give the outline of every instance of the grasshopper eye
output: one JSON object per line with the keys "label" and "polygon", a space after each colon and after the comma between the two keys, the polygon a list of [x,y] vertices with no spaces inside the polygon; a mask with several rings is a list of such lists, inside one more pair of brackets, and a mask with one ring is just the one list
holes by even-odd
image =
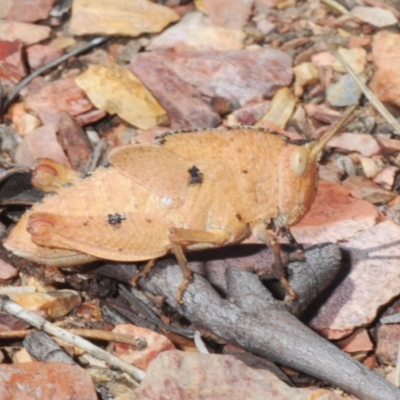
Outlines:
{"label": "grasshopper eye", "polygon": [[291,165],[292,169],[297,175],[302,176],[305,172],[307,168],[308,164],[308,152],[306,148],[304,147],[299,147],[292,153],[291,160]]}

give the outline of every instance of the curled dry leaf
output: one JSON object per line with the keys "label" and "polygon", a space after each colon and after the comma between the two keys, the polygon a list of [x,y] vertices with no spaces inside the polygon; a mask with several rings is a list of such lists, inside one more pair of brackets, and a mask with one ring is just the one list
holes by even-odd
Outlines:
{"label": "curled dry leaf", "polygon": [[161,125],[167,125],[169,121],[167,114],[157,101],[152,95],[133,73],[126,69],[110,62],[105,65],[94,65],[90,67],[82,74],[75,79],[76,84],[85,91],[92,102],[99,108],[112,114],[116,114],[133,125],[142,129],[146,129]]}

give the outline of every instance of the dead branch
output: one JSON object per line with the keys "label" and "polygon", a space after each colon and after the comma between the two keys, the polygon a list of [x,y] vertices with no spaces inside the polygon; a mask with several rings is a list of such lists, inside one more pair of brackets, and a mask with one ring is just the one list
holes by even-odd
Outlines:
{"label": "dead branch", "polygon": [[[329,383],[365,400],[394,400],[400,398],[400,390],[390,383],[328,342],[302,323],[286,309],[284,304],[274,299],[254,274],[238,270],[228,270],[228,296],[226,300],[221,298],[205,279],[196,275],[184,296],[185,305],[179,306],[175,299],[179,283],[183,277],[179,268],[174,261],[165,260],[159,262],[153,273],[149,277],[145,285],[153,294],[165,296],[169,304],[192,322],[235,344],[273,361],[308,374]],[[307,250],[307,259],[318,260],[319,264],[336,269],[340,259],[339,250],[333,244]],[[310,268],[312,263],[308,262]]]}

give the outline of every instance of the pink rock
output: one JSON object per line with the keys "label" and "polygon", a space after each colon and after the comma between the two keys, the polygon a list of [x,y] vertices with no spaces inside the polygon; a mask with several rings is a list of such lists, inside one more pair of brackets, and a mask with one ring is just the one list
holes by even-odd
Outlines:
{"label": "pink rock", "polygon": [[37,76],[29,83],[26,86],[22,91],[21,95],[22,94],[25,96],[37,93],[38,92],[49,85],[48,81],[42,76]]}
{"label": "pink rock", "polygon": [[129,324],[119,324],[113,330],[113,332],[127,334],[137,337],[145,338],[148,346],[141,350],[136,349],[130,345],[122,343],[110,343],[108,350],[112,352],[117,356],[128,363],[144,370],[146,370],[150,361],[154,359],[159,353],[168,350],[176,349],[175,348],[171,341],[166,337],[148,329]]}
{"label": "pink rock", "polygon": [[393,189],[393,186],[397,175],[400,169],[394,166],[387,166],[382,169],[378,174],[374,176],[373,181],[385,189],[389,191]]}
{"label": "pink rock", "polygon": [[41,157],[50,158],[68,167],[70,167],[68,160],[61,146],[57,141],[56,130],[55,126],[52,124],[47,124],[36,129],[25,135],[23,140],[17,150],[16,157],[16,161],[22,165],[30,167],[35,159]]}
{"label": "pink rock", "polygon": [[255,0],[256,7],[257,6],[263,6],[267,8],[275,8],[276,6],[279,2],[279,0]]}
{"label": "pink rock", "polygon": [[367,352],[374,350],[374,345],[372,342],[367,330],[365,328],[361,328],[353,333],[350,337],[335,343],[339,348],[348,353]]}
{"label": "pink rock", "polygon": [[267,35],[271,33],[276,29],[276,25],[272,23],[265,18],[262,19],[258,20],[257,19],[256,25],[259,30],[265,35]]}
{"label": "pink rock", "polygon": [[19,40],[12,41],[8,41],[0,40],[0,80],[1,84],[8,88],[12,87],[20,81],[26,74],[26,72],[22,58],[22,44]]}
{"label": "pink rock", "polygon": [[397,24],[398,21],[394,14],[389,10],[378,7],[372,7],[356,6],[351,9],[350,15],[358,19],[375,27],[381,28],[386,27]]}
{"label": "pink rock", "polygon": [[25,108],[23,103],[14,103],[9,107],[7,114],[7,118],[12,121],[13,127],[18,134],[22,136],[26,134],[35,129],[41,125],[41,121],[36,117],[31,114],[26,112]]}
{"label": "pink rock", "polygon": [[378,326],[377,331],[377,344],[376,355],[381,363],[390,365],[395,366],[397,362],[398,345],[400,341],[400,324],[394,324],[392,325],[384,325]]}
{"label": "pink rock", "polygon": [[33,69],[35,69],[52,61],[58,58],[63,55],[63,51],[47,45],[37,44],[30,46],[26,49],[29,66]]}
{"label": "pink rock", "polygon": [[319,121],[327,123],[332,124],[336,123],[340,118],[340,114],[338,111],[334,110],[322,105],[310,104],[305,104],[304,109],[309,117],[314,118]]}
{"label": "pink rock", "polygon": [[0,259],[0,281],[4,281],[15,277],[19,274],[18,270],[6,262],[4,260]]}
{"label": "pink rock", "polygon": [[368,134],[343,133],[343,134],[334,137],[328,142],[328,147],[335,147],[343,150],[352,151],[357,151],[364,156],[369,157],[375,155],[380,154],[382,150],[380,145],[374,137]]}
{"label": "pink rock", "polygon": [[5,19],[7,16],[12,6],[14,0],[2,0],[1,4],[0,13],[0,19]]}
{"label": "pink rock", "polygon": [[[194,3],[187,3],[189,4],[185,4],[178,6],[169,6],[181,17],[182,17],[189,13],[197,11]],[[177,2],[177,0],[171,0],[171,1],[175,2],[173,1]],[[178,0],[178,4],[179,2],[179,0]],[[168,3],[165,4],[168,5]]]}
{"label": "pink rock", "polygon": [[85,126],[99,121],[100,119],[104,118],[107,114],[105,111],[97,109],[88,112],[80,115],[76,117],[76,119],[81,126]]}
{"label": "pink rock", "polygon": [[321,165],[319,167],[319,178],[323,180],[328,181],[339,183],[340,183],[341,179],[343,175],[343,168],[341,168],[335,160],[330,160],[327,164]]}
{"label": "pink rock", "polygon": [[395,366],[397,363],[397,354],[399,349],[400,333],[400,324],[394,324],[392,325],[384,325],[378,326],[377,342],[376,355],[382,364],[387,364]]}
{"label": "pink rock", "polygon": [[382,148],[383,152],[386,153],[400,152],[400,140],[396,139],[392,139],[381,136],[374,136],[377,141]]}
{"label": "pink rock", "polygon": [[379,99],[384,102],[391,102],[399,106],[400,106],[400,72],[397,67],[400,61],[400,35],[383,30],[374,35],[372,49],[373,60],[376,66],[376,72],[370,85],[372,90]]}
{"label": "pink rock", "polygon": [[52,124],[55,126],[57,126],[59,122],[60,118],[62,114],[62,111],[56,109],[50,108],[41,107],[33,111],[38,117],[42,123],[44,125],[48,124]]}
{"label": "pink rock", "polygon": [[146,130],[142,130],[138,129],[137,131],[137,135],[132,138],[131,143],[132,144],[140,144],[149,143],[153,141],[155,137],[162,134],[170,131],[170,129],[165,127],[157,127],[150,129]]}
{"label": "pink rock", "polygon": [[379,186],[375,183],[369,179],[361,176],[351,176],[343,181],[343,186],[347,188],[350,192],[353,197],[360,199],[365,200],[373,204],[377,204],[389,202],[395,198],[396,194]]}
{"label": "pink rock", "polygon": [[369,37],[354,37],[354,36],[350,38],[348,47],[350,48],[354,48],[365,47],[369,45],[371,41],[371,38]]}
{"label": "pink rock", "polygon": [[13,365],[0,364],[0,398],[4,400],[22,399],[39,400],[66,400],[75,399],[96,400],[97,396],[89,373],[83,368],[73,365],[55,362],[33,362]]}
{"label": "pink rock", "polygon": [[377,359],[375,355],[376,354],[370,354],[372,355],[368,355],[363,361],[363,364],[367,367],[371,369],[375,369],[379,367],[379,364]]}
{"label": "pink rock", "polygon": [[208,17],[201,12],[197,11],[186,14],[179,22],[166,29],[160,34],[154,37],[146,49],[152,51],[172,51],[177,52],[200,51],[226,51],[242,49],[244,47],[245,33],[240,29],[230,29],[212,25]]}
{"label": "pink rock", "polygon": [[77,86],[73,77],[68,78],[51,84],[42,89],[37,93],[27,96],[25,100],[25,105],[27,109],[40,113],[41,111],[54,110],[59,113],[66,112],[74,116],[90,111],[93,107],[92,103],[88,100],[84,91]]}
{"label": "pink rock", "polygon": [[6,313],[0,313],[0,331],[20,330],[24,330],[29,329],[31,325],[27,322],[10,314]]}
{"label": "pink rock", "polygon": [[[204,96],[208,98],[221,97],[230,101],[236,101],[242,106],[251,101],[262,101],[273,96],[277,89],[289,85],[293,77],[291,66],[292,61],[291,57],[281,51],[270,48],[264,48],[255,50],[245,50],[218,52],[213,51],[185,53],[159,52],[149,56],[176,73],[181,80],[194,86]],[[131,64],[136,63],[133,59]]]}
{"label": "pink rock", "polygon": [[169,68],[165,66],[157,55],[154,56],[150,55],[147,57],[141,57],[132,61],[129,68],[141,81],[150,91],[168,114],[170,121],[171,128],[175,129],[190,128],[197,128],[216,127],[220,122],[220,117],[202,98],[200,92],[194,87],[183,81]]}
{"label": "pink rock", "polygon": [[[94,49],[94,50],[87,54],[85,54],[79,57],[79,60],[89,64],[101,64],[106,62],[110,57],[108,52],[103,49],[99,48],[98,49]],[[112,55],[111,50],[114,48],[110,48],[110,52]]]}
{"label": "pink rock", "polygon": [[137,37],[146,33],[155,33],[159,32],[172,23],[177,21],[179,17],[171,8],[145,0],[99,0],[95,1],[87,0],[74,0],[71,14],[68,25],[68,30],[75,35],[101,35]]}
{"label": "pink rock", "polygon": [[246,105],[239,109],[234,111],[232,114],[235,117],[239,124],[244,125],[253,125],[259,120],[267,113],[270,108],[271,102],[269,101],[265,101],[263,102],[255,103]]}
{"label": "pink rock", "polygon": [[378,213],[374,206],[368,202],[351,197],[349,191],[341,185],[333,182],[324,181],[320,181],[316,198],[309,211],[298,224],[291,227],[291,232],[299,243],[315,244],[326,242],[336,242],[348,239],[361,232],[374,226],[378,217]]}
{"label": "pink rock", "polygon": [[63,149],[69,161],[69,163],[74,170],[79,171],[83,173],[86,172],[86,168],[92,151],[91,145],[86,133],[75,119],[69,113],[63,113],[60,118],[57,130],[57,138]]}
{"label": "pink rock", "polygon": [[134,397],[138,400],[160,399],[189,400],[267,399],[282,400],[293,399],[300,400],[321,399],[339,400],[341,396],[322,389],[300,389],[292,387],[281,381],[271,372],[266,370],[251,368],[231,355],[203,354],[192,352],[168,351],[161,354],[151,363],[140,388],[134,391]]}
{"label": "pink rock", "polygon": [[50,27],[42,25],[38,25],[27,23],[11,21],[2,21],[0,25],[0,40],[10,41],[19,40],[25,45],[30,45],[41,41],[49,38],[51,34],[51,30]]}
{"label": "pink rock", "polygon": [[101,124],[99,127],[98,133],[112,148],[125,145],[132,143],[135,143],[134,140],[139,134],[139,132],[145,132],[152,131],[153,129],[141,131],[142,130],[132,128],[128,123],[119,118],[120,117],[115,116],[108,124]]}
{"label": "pink rock", "polygon": [[336,60],[330,52],[321,52],[316,54],[315,54],[311,57],[311,61],[317,66],[321,66],[325,67],[326,66],[332,66]]}
{"label": "pink rock", "polygon": [[7,15],[7,20],[11,20],[23,22],[35,22],[41,20],[47,19],[55,1],[53,0],[13,0],[13,4]]}
{"label": "pink rock", "polygon": [[254,0],[204,0],[203,3],[207,13],[212,23],[219,26],[231,29],[242,29],[250,17]]}
{"label": "pink rock", "polygon": [[378,224],[370,229],[360,233],[349,241],[341,245],[348,255],[345,259],[352,264],[344,264],[342,274],[339,278],[340,283],[333,289],[328,298],[321,306],[311,323],[311,327],[330,339],[339,339],[347,336],[357,328],[370,324],[376,317],[377,313],[383,305],[388,303],[399,294],[400,280],[398,261],[400,254],[400,249],[397,244],[400,240],[400,227],[389,220]]}

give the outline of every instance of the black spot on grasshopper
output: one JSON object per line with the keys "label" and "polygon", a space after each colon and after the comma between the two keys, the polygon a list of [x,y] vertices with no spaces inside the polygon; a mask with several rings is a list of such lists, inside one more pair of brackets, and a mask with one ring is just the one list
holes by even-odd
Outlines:
{"label": "black spot on grasshopper", "polygon": [[64,188],[75,186],[74,185],[72,182],[68,182],[64,184],[61,186]]}
{"label": "black spot on grasshopper", "polygon": [[190,176],[189,184],[201,184],[203,181],[203,175],[199,169],[195,166],[193,165],[188,171],[190,175]]}
{"label": "black spot on grasshopper", "polygon": [[126,215],[124,214],[114,213],[116,214],[108,214],[107,217],[107,222],[111,225],[115,226],[119,226],[125,219],[126,221]]}

